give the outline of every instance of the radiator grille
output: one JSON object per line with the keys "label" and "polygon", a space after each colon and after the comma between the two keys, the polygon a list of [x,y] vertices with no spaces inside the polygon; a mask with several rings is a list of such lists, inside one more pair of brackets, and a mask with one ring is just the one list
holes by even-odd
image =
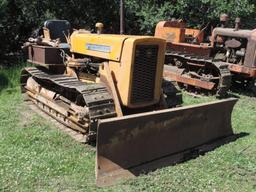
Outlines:
{"label": "radiator grille", "polygon": [[136,104],[142,102],[149,102],[153,100],[154,98],[155,83],[157,64],[158,46],[156,45],[137,45],[135,51],[134,65],[133,74],[132,87],[131,98],[131,102],[132,104]]}

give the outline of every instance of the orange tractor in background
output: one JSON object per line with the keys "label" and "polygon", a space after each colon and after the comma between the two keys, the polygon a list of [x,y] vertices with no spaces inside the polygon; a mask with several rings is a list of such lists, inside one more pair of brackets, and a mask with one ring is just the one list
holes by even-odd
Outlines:
{"label": "orange tractor in background", "polygon": [[234,28],[226,28],[228,16],[224,14],[220,16],[221,27],[213,28],[211,36],[207,39],[205,32],[206,27],[200,30],[187,28],[185,22],[181,20],[162,21],[157,24],[155,32],[155,36],[165,39],[167,42],[167,48],[165,62],[164,76],[176,81],[177,81],[178,85],[186,89],[202,93],[202,92],[206,92],[220,96],[225,96],[231,85],[231,78],[234,82],[238,82],[244,86],[255,88],[256,66],[256,30],[240,30],[240,18],[236,18],[236,24]]}

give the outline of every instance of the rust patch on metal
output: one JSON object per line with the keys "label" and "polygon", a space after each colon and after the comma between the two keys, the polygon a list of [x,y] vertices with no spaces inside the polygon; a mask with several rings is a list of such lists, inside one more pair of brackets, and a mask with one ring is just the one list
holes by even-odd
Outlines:
{"label": "rust patch on metal", "polygon": [[245,75],[249,77],[256,77],[256,68],[252,68],[246,67],[239,65],[235,64],[231,64],[230,63],[229,68],[231,72],[240,73]]}
{"label": "rust patch on metal", "polygon": [[196,87],[200,87],[205,89],[208,90],[212,90],[214,88],[215,84],[215,83],[210,82],[202,81],[198,79],[187,77],[174,72],[165,70],[164,73],[164,77],[170,78],[171,79],[175,81],[190,85],[192,85]]}
{"label": "rust patch on metal", "polygon": [[192,53],[196,55],[201,56],[210,57],[210,52],[211,54],[212,47],[205,44],[203,45],[192,44],[184,43],[167,43],[167,50],[173,50],[182,52],[187,53]]}

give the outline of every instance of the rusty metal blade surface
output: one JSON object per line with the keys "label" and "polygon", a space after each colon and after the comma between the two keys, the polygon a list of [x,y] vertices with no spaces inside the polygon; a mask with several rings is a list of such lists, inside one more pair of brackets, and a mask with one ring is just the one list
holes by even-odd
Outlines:
{"label": "rusty metal blade surface", "polygon": [[[185,150],[193,148],[215,140],[221,138],[229,136],[233,134],[231,123],[231,114],[237,99],[232,98],[224,100],[191,106],[170,109],[132,115],[123,117],[100,120],[98,125],[97,144],[96,171],[97,185],[100,186],[108,185],[121,177],[129,177],[135,174],[131,170],[146,163],[177,154]],[[125,174],[119,174],[120,170],[126,170]],[[145,165],[142,171],[147,169]]]}

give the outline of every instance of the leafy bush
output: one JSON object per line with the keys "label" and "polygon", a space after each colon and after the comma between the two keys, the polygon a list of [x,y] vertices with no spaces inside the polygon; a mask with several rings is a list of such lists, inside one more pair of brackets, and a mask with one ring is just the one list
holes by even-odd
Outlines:
{"label": "leafy bush", "polygon": [[[107,33],[118,33],[119,29],[119,0],[99,0],[95,1],[87,0],[44,0],[40,1],[36,0],[0,0],[0,58],[9,53],[14,53],[20,50],[20,46],[29,36],[33,30],[42,25],[45,20],[55,18],[69,20],[75,28],[82,28],[93,29],[96,22],[103,22]],[[227,0],[139,0],[125,0],[126,33],[131,34],[153,34],[156,25],[158,21],[173,18],[181,18],[187,21],[188,25],[194,27],[199,27],[209,21],[218,22],[219,15],[224,12],[229,14],[232,21],[237,15],[241,17],[245,27],[250,28],[255,28],[256,24],[256,4],[255,0],[235,0],[231,1]]]}
{"label": "leafy bush", "polygon": [[245,28],[256,28],[256,4],[255,0],[235,0],[231,1],[227,0],[180,0],[178,1],[174,0],[170,1],[164,0],[140,0],[139,2],[136,0],[127,0],[127,6],[128,18],[137,19],[133,20],[139,28],[135,28],[143,33],[152,34],[157,23],[161,20],[166,20],[172,18],[178,18],[183,19],[187,22],[188,26],[194,27],[198,27],[211,21],[217,23],[219,19],[220,14],[227,13],[230,17],[231,22],[232,26],[236,17],[241,17]]}

